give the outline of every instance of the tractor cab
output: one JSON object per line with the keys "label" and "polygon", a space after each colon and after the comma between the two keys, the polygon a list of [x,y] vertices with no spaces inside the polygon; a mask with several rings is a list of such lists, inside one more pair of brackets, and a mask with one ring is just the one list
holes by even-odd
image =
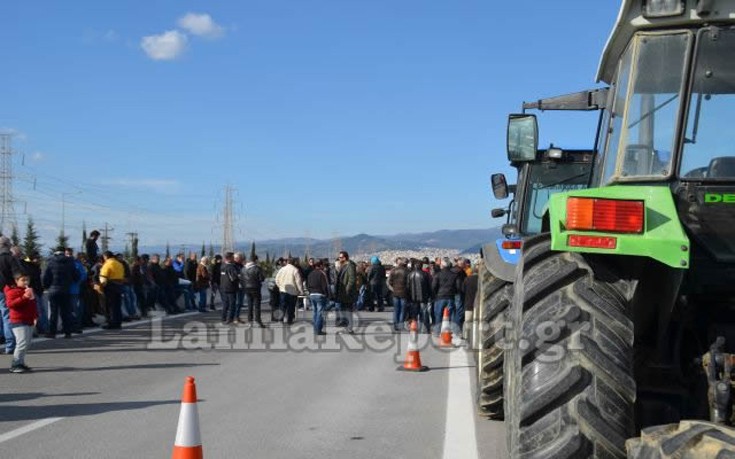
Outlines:
{"label": "tractor cab", "polygon": [[563,150],[552,145],[547,149],[537,150],[532,159],[511,161],[511,165],[518,170],[518,183],[509,187],[503,174],[493,174],[492,178],[494,197],[498,199],[506,198],[512,190],[514,197],[507,209],[493,209],[493,217],[508,216],[507,224],[503,226],[503,234],[508,238],[517,238],[539,233],[542,228],[542,220],[550,196],[554,193],[586,188],[590,179],[594,155],[594,150]]}

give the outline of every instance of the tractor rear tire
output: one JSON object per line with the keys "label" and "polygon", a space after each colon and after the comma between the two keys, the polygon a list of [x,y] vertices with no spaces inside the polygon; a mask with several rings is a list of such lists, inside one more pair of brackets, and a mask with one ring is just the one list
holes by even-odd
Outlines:
{"label": "tractor rear tire", "polygon": [[504,419],[503,404],[503,382],[504,378],[503,369],[504,352],[503,348],[505,324],[507,320],[506,311],[512,300],[512,284],[497,278],[490,273],[485,266],[481,264],[480,273],[480,302],[478,312],[475,345],[477,350],[478,388],[477,410],[480,415],[495,420],[500,420]]}
{"label": "tractor rear tire", "polygon": [[693,421],[687,420],[679,423],[646,428],[642,430],[641,437],[630,439],[625,443],[629,459],[716,459],[735,458],[735,432],[732,428],[704,421]]}
{"label": "tractor rear tire", "polygon": [[509,310],[511,326],[507,332],[509,345],[506,351],[505,372],[506,379],[505,406],[508,447],[511,458],[625,458],[625,441],[633,433],[633,411],[636,389],[633,373],[633,325],[629,304],[634,283],[614,270],[610,257],[551,251],[549,234],[541,234],[524,241],[524,248],[515,283],[513,302]]}

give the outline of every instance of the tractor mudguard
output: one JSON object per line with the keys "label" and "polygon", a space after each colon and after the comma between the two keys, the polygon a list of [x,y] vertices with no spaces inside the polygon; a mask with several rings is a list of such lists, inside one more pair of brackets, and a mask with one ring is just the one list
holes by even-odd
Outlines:
{"label": "tractor mudguard", "polygon": [[[500,248],[500,244],[507,239],[502,238],[493,243],[483,245],[483,261],[488,271],[494,276],[507,282],[513,282],[515,277],[515,271],[518,258],[520,254],[520,249],[514,249],[517,254],[511,253],[507,250]],[[501,250],[506,253],[501,254]],[[512,261],[515,257],[515,262]]]}
{"label": "tractor mudguard", "polygon": [[[622,186],[618,185],[559,193],[551,196],[549,203],[551,241],[551,249],[557,251],[625,255],[649,257],[673,268],[684,269],[689,268],[690,242],[680,221],[671,190],[664,186]],[[565,226],[567,218],[567,201],[569,197],[591,198],[621,200],[635,200],[644,202],[644,233],[637,234],[608,232],[567,230]],[[570,245],[570,236],[588,236],[592,238],[614,238],[615,246],[611,248],[578,247]]]}

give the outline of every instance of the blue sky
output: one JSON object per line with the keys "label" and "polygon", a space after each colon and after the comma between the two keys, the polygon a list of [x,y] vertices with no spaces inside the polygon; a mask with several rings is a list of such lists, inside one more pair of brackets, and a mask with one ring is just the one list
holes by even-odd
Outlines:
{"label": "blue sky", "polygon": [[[620,7],[617,1],[562,0],[558,1],[412,0],[70,1],[40,0],[8,3],[3,10],[0,57],[4,70],[0,79],[0,128],[13,132],[16,210],[21,228],[30,214],[48,245],[59,232],[64,198],[66,232],[76,242],[84,220],[89,230],[107,222],[115,228],[113,244],[121,244],[124,233],[137,230],[142,244],[219,242],[222,237],[222,204],[225,184],[235,186],[236,241],[292,236],[328,237],[360,233],[380,234],[494,226],[488,211],[497,205],[489,190],[489,173],[509,170],[505,156],[506,114],[518,111],[522,101],[595,87],[594,76],[601,51]],[[541,143],[580,148],[592,146],[595,116],[550,114],[540,115]]]}

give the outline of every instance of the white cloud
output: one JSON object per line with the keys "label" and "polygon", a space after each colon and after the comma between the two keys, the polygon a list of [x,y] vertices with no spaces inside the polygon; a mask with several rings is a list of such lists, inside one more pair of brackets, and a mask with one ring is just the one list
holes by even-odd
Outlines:
{"label": "white cloud", "polygon": [[212,39],[221,37],[224,33],[225,29],[221,26],[215,23],[209,14],[186,13],[187,14],[178,19],[178,26],[193,35],[201,36]]}
{"label": "white cloud", "polygon": [[37,151],[33,153],[30,156],[31,161],[35,163],[40,162],[42,162],[45,158],[45,154],[39,151]]}
{"label": "white cloud", "polygon": [[152,35],[143,37],[140,44],[142,48],[149,57],[154,60],[173,60],[180,56],[186,49],[188,39],[186,35],[176,30],[170,30],[158,35]]}

